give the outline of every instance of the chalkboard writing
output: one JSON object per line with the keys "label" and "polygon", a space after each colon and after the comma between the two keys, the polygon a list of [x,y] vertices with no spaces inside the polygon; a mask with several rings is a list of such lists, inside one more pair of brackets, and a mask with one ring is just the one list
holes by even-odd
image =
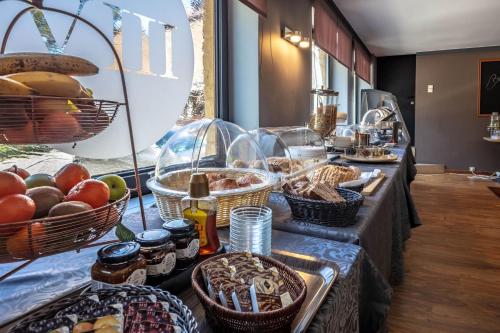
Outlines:
{"label": "chalkboard writing", "polygon": [[478,71],[479,76],[478,85],[478,115],[489,115],[493,112],[500,112],[500,59],[482,59],[479,63]]}

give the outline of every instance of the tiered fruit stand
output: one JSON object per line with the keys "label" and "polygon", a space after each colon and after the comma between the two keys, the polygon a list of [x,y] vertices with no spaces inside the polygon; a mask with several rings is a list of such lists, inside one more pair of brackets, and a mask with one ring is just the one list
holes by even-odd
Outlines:
{"label": "tiered fruit stand", "polygon": [[[147,229],[142,196],[130,110],[123,66],[118,54],[112,43],[102,31],[89,21],[75,14],[60,9],[43,6],[43,0],[16,0],[29,6],[17,13],[9,24],[1,44],[0,53],[4,54],[13,28],[22,16],[35,9],[56,13],[73,18],[75,22],[80,21],[95,31],[107,44],[112,51],[120,73],[124,102],[101,100],[90,98],[70,98],[80,111],[77,119],[83,131],[68,131],[67,123],[56,118],[48,129],[35,126],[27,127],[22,131],[10,132],[4,128],[18,128],[26,120],[15,117],[16,111],[21,107],[30,119],[45,114],[49,109],[53,110],[69,99],[65,97],[35,96],[0,96],[0,120],[4,129],[0,138],[1,144],[40,144],[73,143],[88,139],[107,129],[115,117],[120,107],[124,107],[126,113],[136,186],[132,191],[137,193],[141,213],[143,228]],[[23,260],[23,263],[0,277],[0,282],[41,257],[73,250],[78,251],[83,248],[97,246],[108,242],[94,243],[120,222],[127,207],[130,196],[130,190],[124,197],[103,207],[98,208],[91,211],[58,217],[50,217],[0,225],[0,263],[8,263]],[[22,230],[26,230],[26,238],[23,242],[12,238],[12,231]],[[40,98],[50,101],[41,107],[37,102]],[[62,116],[66,112],[51,112]]]}

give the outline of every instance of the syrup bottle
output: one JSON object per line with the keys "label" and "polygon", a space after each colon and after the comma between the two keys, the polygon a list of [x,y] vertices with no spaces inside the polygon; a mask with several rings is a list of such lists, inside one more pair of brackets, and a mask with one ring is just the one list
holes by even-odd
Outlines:
{"label": "syrup bottle", "polygon": [[199,234],[200,249],[199,250],[200,255],[208,255],[216,253],[220,246],[216,225],[217,199],[209,194],[209,185],[207,176],[203,173],[192,173],[189,185],[189,194],[181,200],[181,204],[184,218],[188,219],[196,223],[196,227]]}

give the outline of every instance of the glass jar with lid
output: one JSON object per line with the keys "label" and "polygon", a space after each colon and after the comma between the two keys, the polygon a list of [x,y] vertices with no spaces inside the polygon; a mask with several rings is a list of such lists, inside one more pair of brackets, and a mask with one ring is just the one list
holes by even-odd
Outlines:
{"label": "glass jar with lid", "polygon": [[145,258],[147,265],[147,278],[156,280],[167,277],[175,268],[176,260],[176,249],[175,244],[171,239],[171,235],[169,231],[162,229],[150,229],[136,235],[136,241],[141,245],[140,252]]}
{"label": "glass jar with lid", "polygon": [[126,284],[143,285],[146,280],[146,269],[147,265],[146,260],[140,253],[140,245],[135,242],[123,242],[112,244],[105,246],[98,251],[96,263],[91,267],[91,276],[94,282],[94,288],[104,288],[110,285],[119,285]]}
{"label": "glass jar with lid", "polygon": [[311,112],[308,126],[319,134],[323,139],[334,133],[336,128],[337,116],[337,101],[339,93],[333,90],[321,88],[322,89],[315,89],[311,90]]}
{"label": "glass jar with lid", "polygon": [[196,262],[198,258],[200,246],[199,245],[199,235],[195,227],[195,223],[187,219],[181,218],[176,219],[172,219],[166,222],[162,225],[163,229],[169,231],[171,235],[171,239],[175,242],[176,250],[176,267],[181,269],[187,267]]}

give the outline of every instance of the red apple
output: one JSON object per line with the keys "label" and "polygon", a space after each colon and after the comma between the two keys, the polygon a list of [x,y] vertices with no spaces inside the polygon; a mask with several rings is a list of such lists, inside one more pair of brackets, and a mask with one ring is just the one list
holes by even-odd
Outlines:
{"label": "red apple", "polygon": [[18,175],[23,179],[25,179],[30,176],[30,173],[26,170],[22,168],[17,167],[17,165],[14,165],[9,168],[4,170],[5,171],[13,173]]}
{"label": "red apple", "polygon": [[90,174],[88,170],[82,165],[77,163],[69,163],[61,168],[54,176],[55,181],[56,185],[64,194],[68,194],[69,191],[76,185],[82,181],[90,178]]}

